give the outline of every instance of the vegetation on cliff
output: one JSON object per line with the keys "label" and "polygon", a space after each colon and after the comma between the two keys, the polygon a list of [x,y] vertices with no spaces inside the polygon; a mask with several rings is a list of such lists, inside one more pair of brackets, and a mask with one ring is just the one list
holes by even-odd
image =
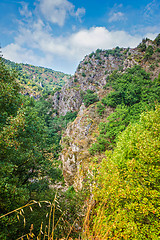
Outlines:
{"label": "vegetation on cliff", "polygon": [[101,102],[97,104],[98,111],[102,115],[101,108],[107,105],[115,108],[115,111],[108,117],[107,122],[100,123],[99,128],[100,133],[97,139],[97,142],[93,144],[90,150],[91,154],[113,148],[116,141],[117,135],[121,132],[126,128],[129,123],[134,122],[138,120],[142,111],[153,108],[155,106],[155,102],[160,102],[160,75],[152,81],[150,78],[149,74],[144,71],[139,65],[130,68],[123,74],[116,72],[110,75],[107,79],[107,83],[105,87],[111,86],[114,91],[111,91],[106,97],[102,98]]}
{"label": "vegetation on cliff", "polygon": [[86,227],[85,231],[87,239],[158,239],[160,236],[160,158],[160,107],[158,104],[155,110],[152,110],[145,113],[141,114],[140,120],[136,123],[129,125],[118,137],[114,151],[106,151],[106,156],[100,164],[93,164],[92,172],[94,173],[94,184],[92,193],[94,202],[89,212],[90,216],[86,223]]}
{"label": "vegetation on cliff", "polygon": [[53,95],[55,91],[56,88],[62,87],[65,83],[70,77],[70,75],[50,69],[42,67],[35,66],[27,64],[20,63],[18,64],[8,60],[4,59],[3,60],[8,69],[14,69],[19,73],[17,78],[18,78],[21,88],[21,93],[22,91],[24,95],[25,94],[35,97],[33,98],[39,98],[43,96],[46,97],[51,94]]}
{"label": "vegetation on cliff", "polygon": [[[59,142],[61,137],[62,130],[66,127],[67,123],[75,118],[76,114],[70,113],[59,119],[51,117],[52,113],[50,110],[52,104],[42,99],[36,102],[33,97],[23,96],[20,92],[20,87],[18,82],[16,72],[8,70],[1,58],[0,60],[0,80],[1,84],[0,95],[0,166],[0,211],[2,215],[14,210],[19,207],[25,205],[32,200],[40,201],[53,200],[55,195],[56,189],[52,190],[51,185],[55,185],[55,181],[61,181],[61,186],[63,183],[62,171],[57,167],[61,164],[58,160],[58,154],[60,150],[60,146]],[[47,218],[45,217],[48,211],[47,205],[39,209],[36,205],[30,218],[25,218],[25,226],[19,222],[19,219],[23,220],[23,216],[27,216],[29,213],[27,208],[24,212],[18,210],[15,214],[4,217],[0,220],[1,224],[0,231],[0,239],[15,239],[27,233],[32,223],[34,224],[35,234],[38,234],[42,220],[47,225]],[[62,210],[65,212],[63,218],[65,222],[68,218],[71,220],[70,225],[74,221],[77,213],[75,209],[79,206],[72,203],[79,200],[77,196],[72,190],[72,195],[70,190],[63,193],[61,191],[57,197],[61,210],[56,212],[54,221],[58,221]],[[66,230],[68,232],[70,228],[66,222],[58,233],[58,236],[64,235]],[[68,208],[72,210],[73,216],[68,214]],[[38,218],[40,214],[42,218]],[[66,202],[64,205],[64,198]]]}

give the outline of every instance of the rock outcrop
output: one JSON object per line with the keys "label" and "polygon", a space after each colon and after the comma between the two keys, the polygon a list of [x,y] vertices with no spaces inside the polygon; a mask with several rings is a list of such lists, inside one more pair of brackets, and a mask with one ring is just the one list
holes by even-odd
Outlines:
{"label": "rock outcrop", "polygon": [[61,158],[63,163],[63,172],[64,178],[68,186],[73,185],[76,190],[81,189],[84,176],[85,176],[88,170],[90,159],[92,157],[88,150],[92,144],[96,141],[96,136],[98,136],[98,126],[100,122],[106,121],[106,117],[107,117],[113,112],[113,108],[106,107],[103,117],[100,117],[98,113],[96,108],[96,104],[92,104],[87,108],[82,104],[78,115],[74,122],[69,124],[62,138],[61,145],[62,143],[63,149],[61,154]]}
{"label": "rock outcrop", "polygon": [[62,91],[56,93],[54,97],[54,107],[59,115],[64,115],[70,111],[78,111],[78,115],[74,122],[69,124],[62,138],[61,143],[63,147],[61,155],[61,159],[63,163],[63,172],[64,178],[68,186],[73,185],[76,190],[81,189],[84,176],[85,176],[88,171],[90,161],[92,157],[89,152],[90,147],[96,140],[96,136],[98,136],[98,126],[100,122],[106,121],[106,119],[114,110],[106,107],[103,116],[100,116],[97,111],[97,104],[95,103],[86,108],[83,103],[82,93],[89,89],[97,93],[100,100],[111,91],[111,88],[103,89],[106,84],[106,79],[112,72],[116,70],[124,73],[128,67],[129,68],[137,64],[141,65],[146,71],[151,72],[152,79],[159,76],[160,62],[160,52],[156,51],[156,46],[154,42],[146,39],[145,45],[146,50],[151,45],[153,49],[153,53],[148,59],[145,51],[142,51],[141,46],[133,49],[116,48],[111,50],[99,50],[85,57],[83,61],[79,65],[73,77],[69,79],[68,83],[60,90]]}
{"label": "rock outcrop", "polygon": [[[54,108],[58,113],[60,115],[64,115],[68,112],[73,111],[79,111],[80,107],[82,103],[82,98],[81,93],[84,92],[89,89],[98,92],[101,90],[106,83],[106,78],[112,71],[121,69],[119,67],[123,68],[123,63],[124,57],[120,52],[119,54],[114,56],[111,54],[107,54],[107,51],[97,50],[97,52],[89,55],[84,58],[84,59],[79,65],[73,77],[70,78],[66,84],[62,88],[60,92],[55,94],[54,101],[53,99]],[[124,51],[124,49],[118,52]]]}

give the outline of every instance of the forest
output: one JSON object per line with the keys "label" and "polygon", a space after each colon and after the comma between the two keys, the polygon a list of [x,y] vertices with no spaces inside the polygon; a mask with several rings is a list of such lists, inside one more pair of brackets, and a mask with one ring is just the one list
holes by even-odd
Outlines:
{"label": "forest", "polygon": [[[36,206],[28,208],[23,211],[16,211],[15,214],[1,218],[1,224],[0,239],[15,239],[28,233],[31,225],[34,224],[35,235],[39,233],[42,220],[45,226],[47,220],[46,215],[48,211],[48,201],[54,202],[56,192],[48,187],[54,183],[59,180],[63,184],[63,180],[62,171],[58,167],[60,164],[58,160],[58,154],[61,147],[59,143],[61,137],[61,133],[69,121],[73,121],[77,113],[67,113],[65,116],[52,118],[49,109],[51,108],[50,103],[42,98],[38,101],[31,97],[20,94],[20,85],[17,81],[17,74],[14,70],[10,72],[1,58],[0,67],[0,80],[1,84],[0,97],[1,120],[0,125],[0,173],[1,177],[0,184],[0,203],[1,215],[8,213],[34,200]],[[72,189],[68,189],[65,193],[63,192],[57,194],[57,201],[59,202],[60,208],[54,217],[56,222],[61,215],[61,211],[66,211],[65,215],[62,220],[66,221],[72,216],[67,214],[68,208],[72,209],[73,217],[77,214],[75,209],[79,206],[72,207],[75,201],[77,205],[77,197],[75,193],[72,193]],[[58,229],[59,236],[63,235],[66,231],[70,229],[67,222],[62,229]],[[25,220],[25,225],[21,223],[26,217],[28,214],[29,218]],[[43,207],[39,206],[41,201],[43,201]],[[30,215],[32,208],[34,209],[33,214]],[[73,219],[70,219],[71,224]]]}

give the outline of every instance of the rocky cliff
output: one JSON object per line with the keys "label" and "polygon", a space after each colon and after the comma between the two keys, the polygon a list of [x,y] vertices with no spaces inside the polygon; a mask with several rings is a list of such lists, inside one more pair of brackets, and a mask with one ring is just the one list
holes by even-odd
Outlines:
{"label": "rocky cliff", "polygon": [[106,117],[108,117],[113,110],[113,109],[106,107],[103,117],[100,117],[97,111],[96,104],[92,104],[87,108],[82,104],[78,115],[74,122],[68,125],[67,129],[64,134],[61,142],[63,149],[61,154],[61,158],[63,163],[63,174],[67,185],[73,185],[77,190],[82,188],[83,176],[85,176],[88,170],[90,160],[91,156],[88,150],[91,146],[96,140],[96,136],[98,136],[98,126],[100,122],[106,121]]}
{"label": "rocky cliff", "polygon": [[156,46],[155,42],[145,39],[137,48],[131,49],[117,48],[110,50],[99,50],[85,57],[83,61],[79,65],[74,75],[61,90],[54,95],[54,107],[57,111],[59,115],[64,115],[70,111],[78,111],[78,115],[74,122],[69,124],[62,138],[61,143],[63,147],[61,155],[61,159],[63,163],[63,174],[67,185],[73,185],[77,190],[81,188],[84,176],[85,176],[89,168],[89,162],[92,157],[89,152],[89,148],[95,141],[96,137],[98,134],[98,126],[100,122],[106,121],[106,118],[115,110],[110,108],[106,107],[103,116],[100,116],[97,111],[97,105],[95,103],[86,108],[83,103],[82,93],[89,89],[97,93],[100,100],[101,99],[112,90],[108,88],[106,89],[102,88],[106,85],[106,79],[113,71],[117,70],[123,73],[126,69],[138,64],[142,66],[146,71],[151,72],[151,76],[153,79],[158,76],[160,68],[160,53]]}
{"label": "rocky cliff", "polygon": [[[83,60],[79,65],[75,73],[62,88],[59,92],[56,92],[53,98],[53,106],[59,115],[64,115],[68,112],[73,111],[78,111],[82,103],[82,98],[81,93],[89,89],[98,92],[101,90],[106,83],[106,77],[116,70],[123,72],[134,65],[138,64],[142,66],[146,71],[151,72],[153,78],[158,76],[159,70],[159,51],[155,52],[157,48],[155,43],[151,40],[147,40],[141,43],[137,48],[132,49],[128,48],[126,49],[117,47],[111,50],[103,50],[97,49],[97,51],[86,56]],[[143,51],[142,46],[145,45],[146,49]],[[152,51],[153,48],[153,54],[148,51]],[[151,53],[152,57],[148,55]]]}

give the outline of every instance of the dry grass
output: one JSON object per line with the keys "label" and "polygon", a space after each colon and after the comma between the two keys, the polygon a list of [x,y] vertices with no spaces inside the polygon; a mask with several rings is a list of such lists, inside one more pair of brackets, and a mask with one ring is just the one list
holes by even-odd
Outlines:
{"label": "dry grass", "polygon": [[[53,202],[47,201],[37,201],[33,200],[28,203],[25,205],[16,209],[1,216],[0,215],[0,219],[16,212],[18,220],[20,220],[20,216],[23,217],[23,223],[25,227],[26,221],[24,210],[25,208],[29,208],[32,213],[33,209],[32,206],[36,204],[40,207],[42,207],[42,204],[47,204],[47,207],[50,209],[46,216],[47,218],[48,216],[48,221],[47,225],[44,225],[42,221],[41,224],[38,236],[37,237],[34,233],[34,224],[32,224],[28,233],[16,239],[17,240],[27,240],[25,239],[34,240],[59,240],[74,240],[70,237],[69,237],[78,219],[75,220],[71,226],[67,221],[63,219],[65,212],[62,212],[59,207],[59,205],[57,199],[57,194],[56,194],[54,199]],[[66,238],[55,238],[55,230],[62,219],[63,223],[69,225],[69,230]],[[61,211],[61,215],[58,220],[58,221],[55,222],[55,212],[58,205],[58,210],[60,210]],[[76,240],[80,240],[80,238],[78,239],[74,239]]]}

